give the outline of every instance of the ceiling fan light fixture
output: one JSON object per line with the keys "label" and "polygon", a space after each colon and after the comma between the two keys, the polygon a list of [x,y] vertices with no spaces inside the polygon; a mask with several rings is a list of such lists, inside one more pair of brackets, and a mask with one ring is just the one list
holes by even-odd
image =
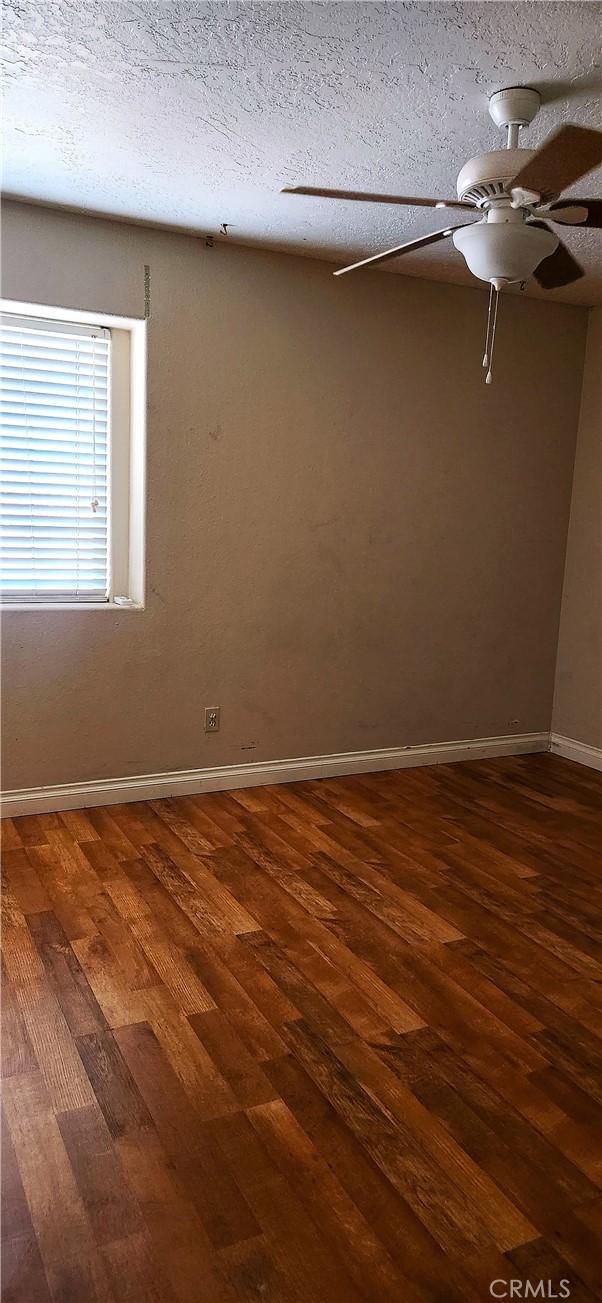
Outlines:
{"label": "ceiling fan light fixture", "polygon": [[564,200],[561,193],[602,163],[602,131],[566,123],[551,133],[536,150],[519,147],[519,133],[533,121],[540,107],[541,96],[533,86],[504,88],[490,96],[489,109],[493,121],[507,133],[506,149],[489,151],[468,160],[457,177],[457,200],[309,187],[286,188],[288,193],[340,200],[351,200],[427,208],[472,210],[473,217],[480,213],[480,220],[457,223],[410,240],[336,270],[333,274],[338,277],[367,268],[374,268],[451,237],[474,277],[490,285],[485,347],[482,364],[486,372],[486,384],[491,384],[500,290],[516,282],[523,287],[532,276],[541,289],[556,290],[577,282],[585,272],[548,223],[602,230],[602,198]]}
{"label": "ceiling fan light fixture", "polygon": [[527,280],[541,261],[554,252],[558,245],[558,237],[549,229],[524,223],[502,223],[482,222],[455,230],[452,237],[454,245],[462,254],[472,274],[482,281],[511,283]]}

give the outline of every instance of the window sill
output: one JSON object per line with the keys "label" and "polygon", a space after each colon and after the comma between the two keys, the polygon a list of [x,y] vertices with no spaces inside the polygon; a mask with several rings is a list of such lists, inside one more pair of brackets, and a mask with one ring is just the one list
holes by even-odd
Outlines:
{"label": "window sill", "polygon": [[143,611],[145,608],[143,603],[133,603],[125,605],[111,601],[105,602],[62,602],[10,603],[6,602],[0,603],[0,615],[6,612],[36,612],[79,611],[109,611],[123,613],[135,611]]}

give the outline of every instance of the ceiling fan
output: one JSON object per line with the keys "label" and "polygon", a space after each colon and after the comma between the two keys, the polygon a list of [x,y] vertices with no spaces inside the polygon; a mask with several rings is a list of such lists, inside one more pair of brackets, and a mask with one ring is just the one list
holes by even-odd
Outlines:
{"label": "ceiling fan", "polygon": [[602,131],[569,124],[554,130],[537,150],[518,148],[519,132],[534,120],[542,99],[534,88],[512,87],[497,92],[489,98],[489,113],[496,124],[507,131],[506,148],[482,154],[466,162],[457,179],[457,199],[444,200],[299,186],[285,189],[282,193],[327,198],[456,210],[478,214],[479,221],[460,222],[336,270],[335,276],[377,265],[450,237],[475,277],[491,284],[484,363],[488,367],[487,382],[491,380],[491,358],[496,324],[499,291],[508,284],[526,281],[531,275],[543,289],[553,289],[570,284],[585,275],[582,268],[548,223],[602,229],[602,199],[559,199],[561,192],[602,163]]}

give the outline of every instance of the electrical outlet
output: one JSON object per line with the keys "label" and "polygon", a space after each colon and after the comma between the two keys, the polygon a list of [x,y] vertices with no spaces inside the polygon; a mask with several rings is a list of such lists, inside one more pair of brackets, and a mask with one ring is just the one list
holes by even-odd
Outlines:
{"label": "electrical outlet", "polygon": [[220,706],[214,707],[206,707],[204,714],[204,728],[206,733],[219,731],[220,725]]}

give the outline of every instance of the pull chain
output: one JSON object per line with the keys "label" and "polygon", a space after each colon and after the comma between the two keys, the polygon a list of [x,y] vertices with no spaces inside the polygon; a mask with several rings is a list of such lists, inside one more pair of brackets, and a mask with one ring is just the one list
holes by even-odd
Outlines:
{"label": "pull chain", "polygon": [[491,334],[489,344],[489,368],[486,377],[486,384],[492,384],[492,369],[493,357],[496,329],[498,310],[499,296],[499,292],[498,288],[492,285],[492,291],[495,287],[495,296],[493,304],[493,317],[491,329]]}
{"label": "pull chain", "polygon": [[493,282],[491,281],[488,308],[487,323],[485,347],[482,364],[484,368],[489,366],[489,340],[492,303],[494,288]]}

